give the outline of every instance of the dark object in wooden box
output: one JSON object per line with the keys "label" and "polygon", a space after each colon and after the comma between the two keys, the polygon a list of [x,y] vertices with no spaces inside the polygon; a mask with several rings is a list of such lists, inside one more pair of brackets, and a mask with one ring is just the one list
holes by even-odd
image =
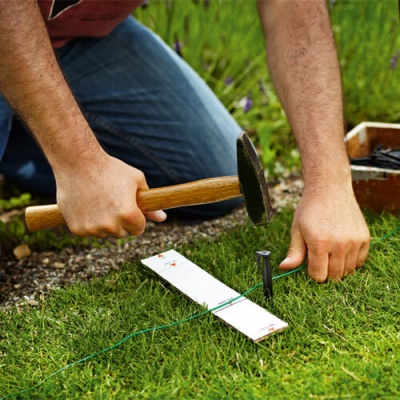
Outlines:
{"label": "dark object in wooden box", "polygon": [[[400,214],[400,170],[357,165],[351,165],[352,178],[354,191],[361,208],[378,212],[386,211],[395,214]],[[357,158],[367,156],[379,145],[383,145],[383,148],[400,149],[400,124],[392,124],[373,122],[363,122],[350,131],[345,137],[347,152],[350,158]]]}

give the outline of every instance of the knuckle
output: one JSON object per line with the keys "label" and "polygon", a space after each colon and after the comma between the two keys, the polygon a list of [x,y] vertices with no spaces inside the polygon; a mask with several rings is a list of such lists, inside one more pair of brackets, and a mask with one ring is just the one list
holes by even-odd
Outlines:
{"label": "knuckle", "polygon": [[133,234],[136,236],[139,236],[143,234],[145,230],[145,225],[142,226],[137,228]]}
{"label": "knuckle", "polygon": [[103,224],[99,230],[100,231],[102,236],[100,237],[105,237],[110,236],[116,238],[121,238],[126,236],[128,232],[124,229],[123,224],[111,221]]}
{"label": "knuckle", "polygon": [[330,246],[327,246],[317,245],[311,249],[314,256],[314,257],[319,258],[317,259],[323,258],[327,255],[331,253],[331,251]]}
{"label": "knuckle", "polygon": [[[131,226],[125,228],[127,232],[131,235],[135,236],[139,236],[143,234],[145,230],[145,227],[143,226]],[[120,237],[122,237],[127,236],[124,234],[123,236],[122,233]]]}
{"label": "knuckle", "polygon": [[145,185],[147,185],[146,179],[144,173],[141,171],[137,171],[137,175],[136,178],[139,185],[139,187],[141,187]]}
{"label": "knuckle", "polygon": [[132,224],[130,229],[128,229],[130,233],[136,236],[142,235],[145,230],[146,224],[145,219],[144,219],[141,221],[136,223],[136,224],[133,225]]}
{"label": "knuckle", "polygon": [[125,229],[127,231],[131,234],[136,236],[140,235],[144,232],[146,224],[146,220],[144,216],[141,211],[137,208],[133,209],[135,210],[130,210],[122,214],[122,225]]}
{"label": "knuckle", "polygon": [[327,253],[330,253],[330,248],[331,248],[329,240],[321,239],[317,239],[309,246],[310,248],[317,257],[322,256]]}
{"label": "knuckle", "polygon": [[108,237],[109,236],[111,236],[115,238],[122,238],[126,236],[128,232],[122,227],[120,226],[121,227],[110,229],[107,232]]}
{"label": "knuckle", "polygon": [[103,230],[101,225],[90,223],[86,223],[86,224],[82,226],[81,232],[82,232],[84,237],[90,237],[103,238],[107,236],[105,231]]}
{"label": "knuckle", "polygon": [[347,252],[355,247],[354,245],[355,245],[354,241],[350,239],[351,240],[338,240],[335,245],[335,252],[340,256],[342,256],[346,254]]}
{"label": "knuckle", "polygon": [[69,223],[68,226],[69,229],[72,234],[78,236],[83,237],[87,237],[88,235],[88,234],[84,227],[79,224],[73,223]]}
{"label": "knuckle", "polygon": [[102,237],[101,231],[95,227],[91,226],[89,226],[84,230],[85,232],[85,236],[88,237]]}
{"label": "knuckle", "polygon": [[135,208],[128,208],[122,211],[120,216],[123,222],[132,224],[136,224],[139,220],[144,219],[144,216],[141,211],[138,207],[133,207]]}
{"label": "knuckle", "polygon": [[108,223],[107,224],[103,224],[103,225],[100,230],[106,234],[108,236],[116,236],[120,231],[119,226],[118,228],[116,224]]}

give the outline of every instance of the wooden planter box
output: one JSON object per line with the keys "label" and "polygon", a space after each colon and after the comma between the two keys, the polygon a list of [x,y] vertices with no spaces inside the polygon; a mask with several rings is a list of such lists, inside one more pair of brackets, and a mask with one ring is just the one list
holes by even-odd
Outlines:
{"label": "wooden planter box", "polygon": [[[357,200],[362,208],[378,212],[385,211],[396,214],[400,214],[400,170],[387,169],[365,166],[351,165],[353,186]],[[345,138],[348,155],[353,158],[367,156],[377,146],[381,144],[386,148],[390,148],[394,150],[400,149],[400,124],[392,124],[372,122],[363,122],[350,131]]]}

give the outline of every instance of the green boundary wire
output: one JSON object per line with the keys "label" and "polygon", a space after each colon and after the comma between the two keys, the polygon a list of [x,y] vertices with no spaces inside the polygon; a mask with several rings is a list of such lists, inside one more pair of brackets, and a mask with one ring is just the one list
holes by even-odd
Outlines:
{"label": "green boundary wire", "polygon": [[397,228],[385,235],[379,238],[373,239],[371,239],[375,242],[369,244],[372,245],[378,243],[385,240],[394,235],[398,232],[400,231],[400,226],[397,227]]}
{"label": "green boundary wire", "polygon": [[[128,340],[136,336],[147,333],[162,330],[173,327],[198,318],[202,316],[213,312],[230,304],[243,297],[263,285],[262,281],[238,296],[216,307],[197,313],[193,315],[171,323],[141,330],[131,333],[115,344],[64,366],[46,377],[41,381],[32,387],[10,394],[0,398],[2,400],[31,391],[39,387],[53,377],[74,366],[85,362],[100,355],[110,351],[120,346]],[[276,280],[298,272],[306,268],[307,266],[303,265],[295,269],[273,277],[272,280]],[[370,245],[383,241],[400,231],[400,225],[396,229],[380,238],[374,239],[374,243],[370,243]]]}
{"label": "green boundary wire", "polygon": [[[245,296],[264,284],[261,282],[252,287],[238,296],[218,306],[195,314],[177,321],[172,322],[172,323],[142,330],[131,333],[115,344],[71,363],[50,374],[37,384],[29,388],[10,394],[0,398],[2,400],[31,391],[37,388],[53,377],[74,366],[85,362],[100,355],[112,350],[120,346],[125,342],[133,337],[143,334],[173,327],[195,319],[224,307]],[[305,268],[305,266],[300,266],[300,267],[271,278],[274,280],[285,277],[289,275],[297,272]]]}

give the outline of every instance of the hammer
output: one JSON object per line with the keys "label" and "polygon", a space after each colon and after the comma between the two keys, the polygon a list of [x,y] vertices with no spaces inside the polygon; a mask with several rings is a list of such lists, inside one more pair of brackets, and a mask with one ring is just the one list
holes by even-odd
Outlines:
{"label": "hammer", "polygon": [[[236,146],[237,152],[238,176],[230,176],[205,179],[182,184],[150,189],[138,190],[137,195],[137,204],[141,211],[146,212],[179,207],[217,202],[243,196],[247,211],[251,221],[255,226],[269,223],[273,216],[273,212],[267,184],[262,167],[255,148],[246,133],[242,132],[237,139]],[[57,205],[53,205],[33,206],[27,207],[25,214],[26,224],[30,232],[55,227],[66,223]]]}

